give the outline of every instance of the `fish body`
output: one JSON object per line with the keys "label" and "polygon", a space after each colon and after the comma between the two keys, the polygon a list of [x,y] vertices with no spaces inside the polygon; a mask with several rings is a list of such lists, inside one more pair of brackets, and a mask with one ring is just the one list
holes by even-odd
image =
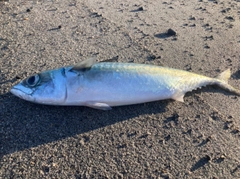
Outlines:
{"label": "fish body", "polygon": [[167,99],[172,99],[183,102],[183,98],[186,92],[191,91],[200,87],[214,84],[219,86],[240,96],[240,91],[229,85],[227,81],[230,76],[230,70],[227,70],[219,75],[217,78],[212,78],[181,70],[158,66],[142,64],[126,63],[121,63],[103,62],[97,63],[91,59],[82,62],[75,66],[63,67],[58,69],[46,71],[42,73],[32,76],[22,81],[11,89],[11,92],[15,95],[26,100],[37,103],[51,105],[61,105],[86,106],[106,110],[111,109],[111,106],[117,106],[135,104]]}

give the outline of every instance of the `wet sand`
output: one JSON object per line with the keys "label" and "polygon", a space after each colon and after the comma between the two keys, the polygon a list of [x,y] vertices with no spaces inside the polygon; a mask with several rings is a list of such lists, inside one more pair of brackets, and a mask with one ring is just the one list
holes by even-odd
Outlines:
{"label": "wet sand", "polygon": [[[186,94],[184,103],[168,100],[129,106],[115,107],[110,111],[102,111],[84,107],[65,107],[37,105],[21,100],[9,93],[11,86],[28,76],[45,70],[75,64],[92,56],[96,56],[100,61],[118,56],[118,61],[162,65],[185,70],[213,77],[230,67],[232,74],[229,83],[239,89],[240,85],[240,30],[240,2],[236,0],[162,1],[145,1],[141,0],[133,1],[90,0],[46,1],[13,1],[7,2],[0,1],[0,156],[0,178],[166,178],[240,178],[240,98],[219,88],[212,86],[190,92]],[[173,34],[167,32],[171,28]]]}

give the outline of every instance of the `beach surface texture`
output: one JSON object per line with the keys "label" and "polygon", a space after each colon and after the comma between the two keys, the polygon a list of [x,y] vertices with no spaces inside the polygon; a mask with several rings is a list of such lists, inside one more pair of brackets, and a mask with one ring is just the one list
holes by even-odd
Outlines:
{"label": "beach surface texture", "polygon": [[229,178],[234,179],[240,178],[240,97],[214,86],[205,87],[187,93],[184,98],[184,103],[172,100],[166,100],[141,104],[115,107],[107,112],[86,107],[60,106],[50,106],[35,104],[19,99],[9,92],[12,86],[29,76],[46,70],[75,64],[90,57],[96,57],[100,61],[109,59],[125,63],[136,63],[160,65],[196,73],[211,77],[215,77],[225,70],[230,69],[232,73],[228,83],[240,90],[240,0],[210,0],[188,1],[161,0],[157,1],[131,0],[114,1],[110,0],[68,0],[64,1],[50,0],[10,0],[0,2],[0,178],[70,178],[74,179],[87,178],[157,178],[162,179],[187,178]]}

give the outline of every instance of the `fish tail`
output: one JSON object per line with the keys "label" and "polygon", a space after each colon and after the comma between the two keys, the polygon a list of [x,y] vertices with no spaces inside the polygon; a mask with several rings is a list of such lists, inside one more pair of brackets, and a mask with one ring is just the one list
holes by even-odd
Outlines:
{"label": "fish tail", "polygon": [[218,79],[216,83],[216,84],[222,88],[235,94],[239,96],[240,96],[240,90],[235,88],[232,86],[228,84],[228,81],[231,75],[231,73],[230,69],[228,69],[226,70],[217,76],[217,80]]}

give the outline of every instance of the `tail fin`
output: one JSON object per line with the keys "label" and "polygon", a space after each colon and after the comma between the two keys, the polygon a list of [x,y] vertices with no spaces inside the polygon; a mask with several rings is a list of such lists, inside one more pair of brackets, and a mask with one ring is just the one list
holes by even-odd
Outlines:
{"label": "tail fin", "polygon": [[218,81],[217,84],[219,86],[224,89],[234,93],[239,96],[240,96],[240,90],[239,90],[228,84],[228,81],[231,75],[231,73],[230,69],[228,69],[226,70],[217,76]]}

